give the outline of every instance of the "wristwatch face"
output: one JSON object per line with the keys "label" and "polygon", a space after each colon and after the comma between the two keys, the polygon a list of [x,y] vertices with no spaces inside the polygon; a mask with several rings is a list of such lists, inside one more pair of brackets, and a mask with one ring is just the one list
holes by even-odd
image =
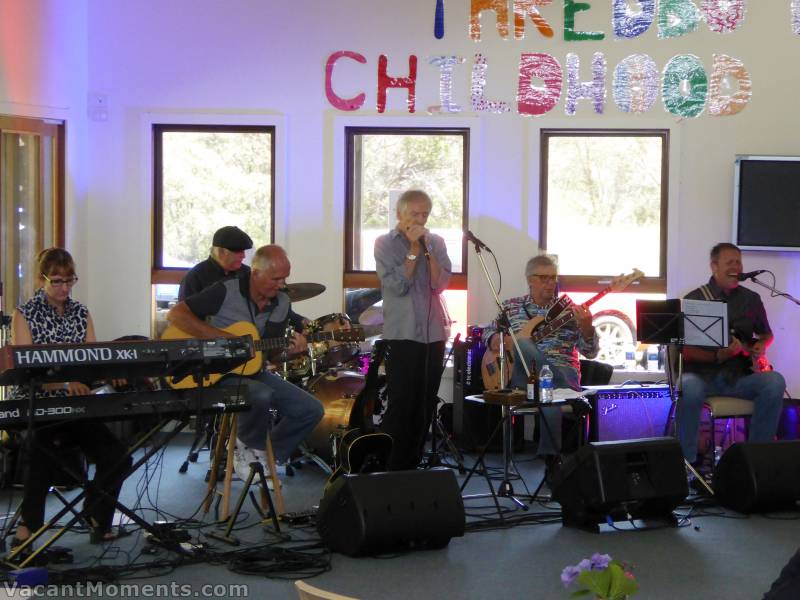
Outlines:
{"label": "wristwatch face", "polygon": [[412,261],[416,260],[417,256],[409,253],[406,256],[407,259]]}

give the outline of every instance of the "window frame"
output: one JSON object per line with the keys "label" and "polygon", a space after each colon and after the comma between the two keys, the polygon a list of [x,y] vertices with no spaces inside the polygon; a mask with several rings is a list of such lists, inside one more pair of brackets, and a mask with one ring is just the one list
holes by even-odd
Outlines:
{"label": "window frame", "polygon": [[[0,115],[0,135],[7,133],[36,136],[38,145],[37,154],[37,182],[36,203],[38,207],[38,220],[36,230],[36,240],[34,245],[37,253],[45,248],[43,228],[48,226],[52,228],[52,243],[58,247],[65,247],[66,145],[66,130],[65,121],[45,118],[22,116]],[[51,138],[52,150],[52,173],[45,173],[43,145],[45,136]],[[12,298],[19,290],[11,286],[4,293],[6,298]],[[49,197],[45,196],[45,178],[49,178],[51,193]],[[50,203],[51,215],[45,223],[45,203]],[[0,214],[0,226],[8,227],[6,215]],[[7,265],[3,262],[0,271],[0,279],[5,278]],[[5,159],[3,145],[0,143],[0,164]],[[1,182],[4,194],[8,193],[6,180]],[[4,259],[8,256],[5,246],[0,251]],[[16,285],[20,283],[15,279]]]}
{"label": "window frame", "polygon": [[[345,125],[344,130],[345,156],[345,191],[344,254],[343,289],[362,288],[380,288],[380,282],[376,272],[353,269],[354,219],[355,204],[354,200],[355,186],[355,136],[360,135],[433,135],[441,134],[460,135],[463,141],[462,214],[461,230],[467,230],[469,220],[470,145],[471,129],[467,127],[422,127]],[[462,240],[461,250],[462,272],[452,274],[447,289],[460,290],[467,290],[468,260],[468,249],[466,241]]]}
{"label": "window frame", "polygon": [[277,129],[276,125],[236,124],[176,123],[153,122],[151,126],[152,138],[153,198],[152,251],[151,285],[160,284],[179,284],[189,269],[178,267],[165,267],[162,262],[163,242],[163,132],[187,132],[260,133],[267,133],[271,134],[270,145],[271,158],[270,203],[270,244],[275,242],[276,192],[276,145]]}
{"label": "window frame", "polygon": [[[547,250],[547,216],[549,149],[549,139],[555,137],[655,137],[661,139],[662,158],[661,165],[661,189],[659,263],[659,275],[655,277],[642,277],[634,290],[628,290],[637,293],[667,293],[667,287],[669,200],[670,166],[670,144],[671,130],[667,128],[543,128],[539,130],[540,144],[540,187],[539,236],[541,247]],[[559,281],[562,291],[577,292],[598,292],[605,288],[613,277],[620,273],[611,273],[607,275],[559,275]]]}

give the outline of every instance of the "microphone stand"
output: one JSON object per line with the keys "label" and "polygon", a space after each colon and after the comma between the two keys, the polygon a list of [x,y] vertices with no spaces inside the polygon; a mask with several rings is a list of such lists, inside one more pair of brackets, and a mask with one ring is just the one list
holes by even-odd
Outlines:
{"label": "microphone stand", "polygon": [[[507,311],[503,306],[488,270],[481,252],[482,247],[491,253],[487,247],[470,237],[469,240],[473,242],[477,256],[499,312],[497,317],[499,341],[499,357],[500,381],[503,389],[507,389],[506,382],[505,335],[509,334],[528,378],[530,373],[525,361],[521,359],[523,355],[518,342],[512,333]],[[512,459],[512,439],[513,433],[511,419],[511,409],[505,403],[501,407],[501,414],[503,446],[503,478],[496,495],[503,497],[507,497],[524,510],[528,510],[528,506],[516,497],[510,479],[510,466]]]}
{"label": "microphone stand", "polygon": [[787,292],[781,292],[775,287],[759,280],[754,276],[748,279],[752,282],[761,286],[771,291],[774,296],[781,297],[785,298],[798,305],[800,305],[800,300],[799,300]]}

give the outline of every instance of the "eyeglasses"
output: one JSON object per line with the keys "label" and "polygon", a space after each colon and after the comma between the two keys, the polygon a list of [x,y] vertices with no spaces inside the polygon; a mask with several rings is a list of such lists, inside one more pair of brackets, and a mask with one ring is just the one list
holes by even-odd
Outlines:
{"label": "eyeglasses", "polygon": [[55,287],[66,286],[70,287],[74,286],[79,279],[76,275],[68,279],[60,279],[62,278],[51,279],[46,275],[42,273],[42,277],[51,285]]}
{"label": "eyeglasses", "polygon": [[544,283],[549,282],[555,282],[559,279],[557,275],[549,275],[537,274],[533,273],[535,274],[531,274],[531,277],[535,277],[539,278],[540,281]]}

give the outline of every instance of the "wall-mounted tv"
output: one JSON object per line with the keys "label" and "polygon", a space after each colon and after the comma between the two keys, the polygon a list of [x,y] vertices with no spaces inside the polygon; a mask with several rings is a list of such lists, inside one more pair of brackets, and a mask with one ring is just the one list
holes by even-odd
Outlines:
{"label": "wall-mounted tv", "polygon": [[737,155],[735,169],[733,224],[733,240],[740,248],[752,250],[800,251],[800,156],[771,156]]}

